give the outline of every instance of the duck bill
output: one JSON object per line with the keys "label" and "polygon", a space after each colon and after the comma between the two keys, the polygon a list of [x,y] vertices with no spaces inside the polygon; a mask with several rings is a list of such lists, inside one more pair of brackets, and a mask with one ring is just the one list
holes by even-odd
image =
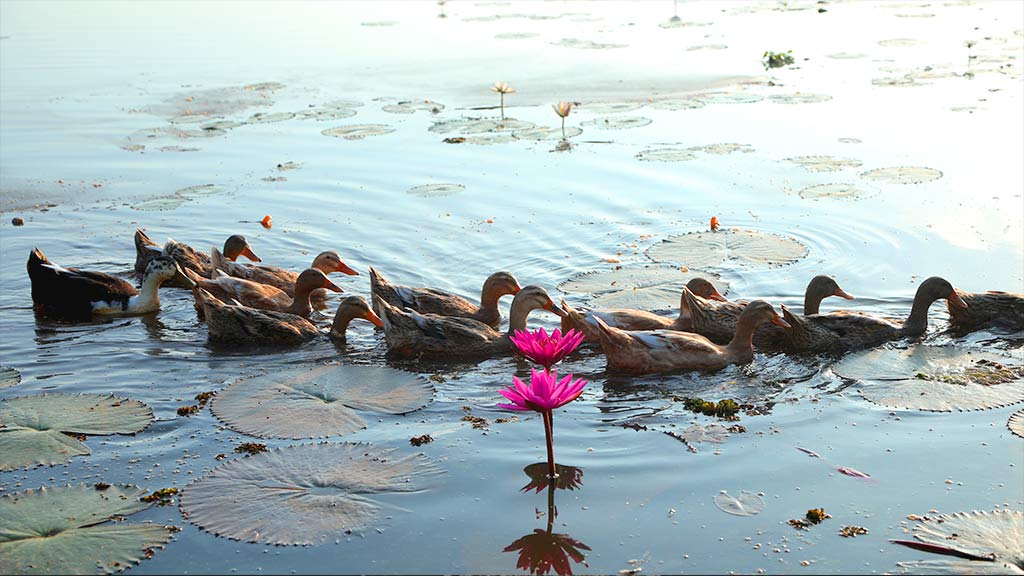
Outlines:
{"label": "duck bill", "polygon": [[791,328],[791,325],[782,318],[776,314],[771,318],[771,323],[784,328]]}
{"label": "duck bill", "polygon": [[343,292],[342,288],[341,288],[329,280],[325,278],[324,282],[322,287],[331,291],[339,293]]}
{"label": "duck bill", "polygon": [[379,316],[372,311],[373,310],[369,310],[364,314],[363,318],[370,322],[374,325],[379,328],[383,328],[383,323]]}
{"label": "duck bill", "polygon": [[961,297],[955,289],[951,293],[948,299],[954,306],[963,309],[969,308],[967,304]]}
{"label": "duck bill", "polygon": [[712,293],[707,297],[712,300],[723,302],[729,301],[722,295],[716,289],[712,287]]}
{"label": "duck bill", "polygon": [[514,295],[519,293],[522,289],[517,283],[513,288],[510,295]]}
{"label": "duck bill", "polygon": [[833,295],[834,296],[840,297],[844,299],[851,300],[855,299],[854,297],[840,288],[835,291]]}
{"label": "duck bill", "polygon": [[191,290],[197,287],[197,283],[183,273],[179,268],[171,280],[177,285]]}
{"label": "duck bill", "polygon": [[355,270],[350,267],[343,262],[339,262],[338,266],[336,271],[348,275],[353,276],[360,274]]}
{"label": "duck bill", "polygon": [[253,262],[260,262],[262,261],[251,249],[247,244],[242,250],[241,255],[244,256]]}
{"label": "duck bill", "polygon": [[563,318],[569,315],[563,310],[555,306],[553,302],[549,300],[543,307],[546,310],[550,311],[558,316]]}

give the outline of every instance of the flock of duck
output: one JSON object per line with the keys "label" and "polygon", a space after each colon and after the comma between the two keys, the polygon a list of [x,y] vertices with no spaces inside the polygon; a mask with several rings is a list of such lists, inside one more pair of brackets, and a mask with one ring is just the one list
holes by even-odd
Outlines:
{"label": "flock of duck", "polygon": [[[560,317],[562,330],[577,329],[605,352],[609,370],[638,374],[683,370],[716,371],[730,364],[751,362],[755,347],[788,352],[841,352],[876,346],[887,341],[924,335],[929,307],[937,300],[946,299],[952,333],[961,334],[984,328],[1024,330],[1024,295],[1002,292],[964,293],[940,277],[931,277],[920,284],[906,320],[883,318],[860,312],[842,311],[820,314],[820,303],[830,296],[853,299],[829,276],[815,276],[807,286],[802,315],[781,306],[782,316],[766,301],[732,302],[725,299],[710,281],[694,277],[683,289],[677,318],[632,309],[576,310],[563,300],[556,307],[546,290],[533,284],[522,288],[510,272],[495,272],[484,281],[479,305],[444,290],[396,285],[370,267],[372,307],[358,294],[342,299],[327,336],[342,341],[352,319],[364,319],[383,329],[389,351],[408,356],[481,357],[511,351],[511,333],[525,329],[530,312],[541,308]],[[141,275],[140,289],[119,276],[55,265],[37,248],[31,252],[27,265],[35,311],[41,315],[67,319],[87,319],[94,316],[147,314],[160,309],[158,289],[162,286],[192,289],[198,316],[206,322],[211,342],[252,345],[295,345],[324,334],[310,319],[314,308],[324,308],[328,291],[343,292],[327,275],[337,272],[358,276],[335,251],[321,252],[302,273],[262,264],[242,235],[228,237],[221,251],[213,247],[209,255],[170,239],[162,247],[137,229],[135,271]],[[513,295],[507,331],[500,332],[499,299]],[[243,256],[255,264],[238,262]]]}

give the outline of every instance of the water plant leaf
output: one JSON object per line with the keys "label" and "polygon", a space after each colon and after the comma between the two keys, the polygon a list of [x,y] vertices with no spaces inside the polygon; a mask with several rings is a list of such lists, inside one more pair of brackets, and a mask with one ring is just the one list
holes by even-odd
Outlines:
{"label": "water plant leaf", "polygon": [[810,172],[833,172],[848,168],[857,168],[863,164],[860,160],[822,155],[812,155],[787,158],[783,160],[801,167]]}
{"label": "water plant leaf", "polygon": [[1003,562],[992,562],[948,559],[950,560],[929,560],[896,562],[901,574],[920,574],[957,576],[970,575],[1024,575],[1024,570],[1014,565]]}
{"label": "water plant leaf", "polygon": [[357,124],[355,125],[348,125],[325,129],[320,133],[327,136],[343,138],[347,140],[359,140],[369,136],[377,136],[387,134],[395,131],[395,128],[386,125],[378,124]]}
{"label": "water plant leaf", "polygon": [[738,104],[753,103],[761,101],[763,97],[757,94],[741,92],[716,92],[712,93],[700,94],[695,97],[707,104]]}
{"label": "water plant leaf", "polygon": [[653,108],[659,110],[674,111],[702,108],[706,104],[696,98],[669,98],[671,99],[656,100],[649,105]]}
{"label": "water plant leaf", "polygon": [[568,38],[564,38],[557,42],[552,42],[551,45],[581,49],[614,49],[628,47],[624,44],[601,43],[586,39]]}
{"label": "water plant leaf", "polygon": [[715,232],[696,232],[670,237],[647,250],[647,256],[658,262],[675,262],[694,268],[720,265],[728,261],[749,266],[777,266],[792,263],[807,256],[807,247],[795,239],[756,230],[728,229]]}
{"label": "water plant leaf", "polygon": [[734,497],[723,490],[719,494],[714,497],[714,504],[721,510],[732,515],[743,516],[750,516],[755,515],[764,510],[765,506],[764,500],[758,495],[748,491],[741,491],[738,496]]}
{"label": "water plant leaf", "polygon": [[102,490],[86,484],[59,487],[32,489],[0,496],[0,574],[108,574],[121,571],[148,556],[147,550],[162,547],[170,538],[170,532],[163,526],[151,524],[134,524],[110,521],[148,508],[150,504],[138,500],[145,490],[134,486],[109,486]]}
{"label": "water plant leaf", "polygon": [[310,369],[302,368],[275,372],[235,382],[219,393],[211,403],[211,412],[234,430],[254,436],[295,439],[323,437],[346,434],[365,428],[365,423],[354,410],[394,414],[404,414],[418,409],[430,402],[434,389],[428,381],[414,374],[385,367],[354,365],[327,365]]}
{"label": "water plant leaf", "polygon": [[0,388],[4,388],[14,386],[21,382],[21,373],[16,369],[4,366],[0,366]]}
{"label": "water plant leaf", "polygon": [[[524,140],[563,140],[563,134],[560,127],[554,127],[540,126],[535,128],[513,132],[513,136],[517,139]],[[583,132],[580,128],[573,126],[566,126],[564,133],[566,138],[572,138],[579,135]]]}
{"label": "water plant leaf", "polygon": [[845,475],[857,478],[869,479],[871,476],[865,473],[859,471],[853,468],[844,466],[839,466],[835,468],[839,472]]}
{"label": "water plant leaf", "polygon": [[747,153],[755,152],[754,148],[746,144],[736,143],[715,143],[701,146],[691,147],[690,150],[696,152],[703,152],[709,154],[724,155],[738,152]]}
{"label": "water plant leaf", "polygon": [[682,271],[677,267],[657,266],[648,266],[640,268],[624,268],[580,273],[558,285],[558,289],[565,292],[584,293],[590,295],[587,300],[592,305],[601,308],[625,308],[647,310],[665,310],[678,308],[683,288],[690,280],[696,277],[706,278],[723,294],[727,293],[729,285],[717,275],[697,270]]}
{"label": "water plant leaf", "polygon": [[1024,408],[1011,415],[1007,423],[1007,427],[1011,432],[1019,437],[1024,438]]}
{"label": "water plant leaf", "polygon": [[302,119],[311,119],[317,121],[325,121],[345,119],[356,115],[358,113],[354,110],[342,108],[316,108],[306,110],[300,113]]}
{"label": "water plant leaf", "polygon": [[476,134],[465,137],[465,143],[479,145],[488,145],[509,143],[515,141],[516,139],[512,134],[496,132],[492,133]]}
{"label": "water plant leaf", "polygon": [[[960,556],[957,560],[938,560],[924,561],[927,566],[938,568],[946,567],[959,569],[958,574],[982,573],[987,574],[1024,574],[1021,568],[1024,564],[1024,512],[1016,510],[961,512],[927,517],[913,528],[914,538],[925,545],[920,548],[942,554]],[[915,548],[917,542],[893,540],[892,542]],[[923,567],[921,563],[899,563],[903,567]],[[928,572],[933,573],[954,573],[950,572]]]}
{"label": "water plant leaf", "polygon": [[141,402],[111,395],[54,393],[20,397],[0,400],[0,470],[10,470],[41,465],[51,465],[65,462],[74,456],[89,454],[89,449],[81,442],[63,433],[91,435],[133,434],[145,428],[153,419],[152,410]]}
{"label": "water plant leaf", "polygon": [[356,108],[361,107],[365,104],[362,101],[349,99],[336,99],[323,104],[322,106],[326,108]]}
{"label": "water plant leaf", "polygon": [[613,114],[634,111],[642,107],[644,103],[638,102],[591,102],[587,103],[582,103],[575,107],[578,111],[599,114]]}
{"label": "water plant leaf", "polygon": [[311,545],[372,526],[378,517],[382,505],[372,497],[376,494],[414,492],[426,489],[429,480],[441,473],[440,469],[424,455],[403,455],[392,449],[382,449],[363,444],[343,443],[320,443],[287,447],[227,462],[185,488],[179,501],[186,518],[207,532],[235,540],[281,545]]}
{"label": "water plant leaf", "polygon": [[393,104],[383,106],[382,110],[389,113],[404,114],[412,114],[418,111],[439,112],[445,110],[445,105],[429,100],[412,100],[410,101],[403,101]]}
{"label": "water plant leaf", "polygon": [[849,355],[833,367],[833,371],[843,378],[861,380],[860,394],[871,402],[892,408],[947,412],[990,409],[1024,401],[1024,368],[1019,363],[1019,357],[1009,357],[986,351],[971,350],[951,345],[943,346],[918,345],[907,349],[878,348]]}
{"label": "water plant leaf", "polygon": [[910,166],[882,168],[864,172],[859,176],[863,179],[877,181],[881,181],[893,184],[917,184],[937,180],[943,176],[942,172],[933,168]]}
{"label": "water plant leaf", "polygon": [[800,93],[792,94],[780,94],[768,96],[767,100],[771,102],[782,104],[795,104],[818,103],[824,102],[832,100],[832,96],[824,94]]}
{"label": "water plant leaf", "polygon": [[811,199],[830,198],[850,200],[867,198],[875,195],[877,192],[873,191],[869,191],[855,185],[846,183],[826,183],[809,186],[804,188],[799,191],[799,197],[806,199]]}
{"label": "water plant leaf", "polygon": [[657,149],[650,149],[642,151],[636,155],[636,158],[641,161],[674,162],[693,160],[697,157],[692,149],[666,148],[659,148]]}
{"label": "water plant leaf", "polygon": [[725,442],[729,436],[727,427],[717,424],[710,424],[706,426],[699,424],[693,424],[679,433],[671,431],[665,431],[666,434],[683,442],[691,452],[697,452],[696,444],[703,443],[709,443],[720,444]]}
{"label": "water plant leaf", "polygon": [[130,205],[132,209],[140,211],[168,211],[177,209],[189,200],[181,196],[166,196],[164,197],[152,198]]}
{"label": "water plant leaf", "polygon": [[649,118],[637,116],[607,116],[584,121],[580,123],[581,125],[603,130],[629,129],[642,127],[651,124],[652,120]]}
{"label": "water plant leaf", "polygon": [[408,194],[421,197],[434,197],[449,196],[465,190],[465,186],[459,184],[447,183],[440,183],[436,184],[431,184],[416,186],[407,190]]}
{"label": "water plant leaf", "polygon": [[430,132],[441,134],[448,134],[452,133],[461,134],[470,134],[486,132],[494,130],[498,127],[498,122],[490,120],[465,118],[437,121],[427,129]]}
{"label": "water plant leaf", "polygon": [[291,112],[280,112],[276,113],[255,113],[247,119],[246,123],[253,124],[271,123],[289,120],[295,117],[295,114]]}

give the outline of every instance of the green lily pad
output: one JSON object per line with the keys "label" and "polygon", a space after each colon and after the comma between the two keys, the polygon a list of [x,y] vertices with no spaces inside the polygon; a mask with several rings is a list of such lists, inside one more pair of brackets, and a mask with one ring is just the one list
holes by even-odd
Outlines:
{"label": "green lily pad", "polygon": [[122,571],[148,557],[148,550],[163,547],[170,539],[170,531],[161,525],[123,523],[119,519],[147,508],[152,504],[138,500],[147,491],[134,486],[110,486],[103,490],[83,484],[62,487],[33,489],[0,496],[0,574],[108,574]]}
{"label": "green lily pad", "polygon": [[861,381],[860,394],[871,402],[892,408],[943,412],[981,410],[1011,405],[1024,400],[1024,368],[1021,364],[1020,354],[1007,356],[985,351],[969,350],[954,346],[938,346],[919,345],[903,350],[882,348],[851,354],[833,367],[833,371],[841,377]]}
{"label": "green lily pad", "polygon": [[0,471],[62,463],[77,455],[86,455],[90,453],[85,444],[63,433],[92,435],[133,434],[145,428],[153,419],[152,410],[141,402],[111,395],[87,394],[80,395],[56,393],[11,398],[0,400]]}
{"label": "green lily pad", "polygon": [[323,130],[321,134],[327,136],[343,138],[349,140],[359,140],[369,136],[375,136],[387,134],[395,131],[395,129],[389,126],[378,124],[360,124],[356,125],[349,125],[336,127]]}
{"label": "green lily pad", "polygon": [[251,124],[274,123],[289,120],[295,117],[295,114],[291,112],[280,112],[276,113],[256,113],[249,117],[250,118],[245,122]]}
{"label": "green lily pad", "polygon": [[670,237],[646,250],[648,257],[658,262],[676,262],[692,268],[698,268],[720,265],[728,261],[751,266],[779,266],[797,261],[807,256],[807,248],[795,239],[755,230],[729,229],[713,232],[696,232]]}
{"label": "green lily pad", "polygon": [[429,100],[411,100],[383,106],[382,110],[389,113],[404,114],[412,114],[418,111],[437,112],[443,111],[445,107],[443,104]]}
{"label": "green lily pad", "polygon": [[416,186],[407,190],[408,194],[421,197],[436,197],[449,196],[465,190],[465,186],[459,184],[443,183],[431,184]]}
{"label": "green lily pad", "polygon": [[724,490],[714,497],[714,504],[721,510],[732,515],[743,516],[750,516],[755,515],[764,510],[765,506],[764,500],[758,495],[748,491],[741,491],[738,496],[732,496]]}
{"label": "green lily pad", "polygon": [[843,199],[862,199],[875,195],[877,192],[865,190],[852,184],[844,183],[825,183],[806,187],[800,190],[799,197],[806,199],[832,198]]}
{"label": "green lily pad", "polygon": [[[513,132],[513,136],[517,139],[524,140],[559,140],[563,139],[563,133],[560,126],[552,128],[545,126],[540,126],[531,129]],[[579,135],[583,132],[580,128],[573,126],[566,126],[564,133],[564,138],[572,138]]]}
{"label": "green lily pad", "polygon": [[[995,510],[952,513],[926,517],[922,523],[915,525],[913,533],[915,539],[927,545],[938,548],[932,551],[939,552],[944,549],[947,554],[958,554],[979,559],[963,558],[897,563],[904,570],[915,573],[948,574],[1024,574],[1024,512],[1017,510]],[[912,542],[897,542],[914,548]]]}
{"label": "green lily pad", "polygon": [[724,295],[728,290],[728,283],[716,275],[696,270],[689,270],[683,273],[678,267],[648,266],[641,268],[621,268],[602,271],[583,272],[558,285],[559,291],[589,294],[587,302],[596,307],[610,309],[621,308],[647,310],[662,310],[675,309],[679,307],[682,289],[694,277],[705,277]]}
{"label": "green lily pad", "polygon": [[692,160],[697,157],[692,149],[663,148],[651,149],[642,151],[635,156],[639,161],[655,162],[675,162]]}
{"label": "green lily pad", "polygon": [[1007,427],[1011,432],[1019,437],[1024,438],[1024,408],[1011,415],[1007,423]]}
{"label": "green lily pad", "polygon": [[784,161],[801,167],[810,172],[833,172],[849,168],[856,168],[861,166],[862,162],[856,159],[840,158],[829,156],[817,155],[819,156],[805,156],[786,158]]}
{"label": "green lily pad", "polygon": [[328,365],[310,369],[295,369],[272,373],[236,382],[217,394],[211,405],[212,412],[232,429],[242,433],[264,438],[269,437],[295,439],[324,437],[352,433],[365,427],[365,422],[356,414],[356,410],[392,414],[404,414],[421,408],[431,401],[434,389],[430,383],[413,374],[389,368],[357,365]]}
{"label": "green lily pad", "polygon": [[393,450],[352,443],[320,443],[287,447],[233,460],[214,469],[209,474],[186,487],[180,498],[180,505],[187,519],[201,528],[216,535],[236,540],[278,545],[311,545],[371,527],[379,520],[381,505],[372,497],[377,494],[418,492],[426,489],[430,480],[441,473],[440,469],[423,455],[403,455]]}
{"label": "green lily pad", "polygon": [[861,174],[861,178],[868,180],[879,181],[895,184],[917,184],[937,180],[943,176],[942,172],[933,168],[908,166],[906,167],[898,167],[884,168],[868,171]]}
{"label": "green lily pad", "polygon": [[604,130],[612,130],[638,128],[651,124],[652,119],[638,116],[608,116],[593,119],[581,122],[581,126],[586,126]]}
{"label": "green lily pad", "polygon": [[17,385],[21,382],[21,375],[19,371],[13,368],[4,366],[0,366],[0,388],[5,388]]}

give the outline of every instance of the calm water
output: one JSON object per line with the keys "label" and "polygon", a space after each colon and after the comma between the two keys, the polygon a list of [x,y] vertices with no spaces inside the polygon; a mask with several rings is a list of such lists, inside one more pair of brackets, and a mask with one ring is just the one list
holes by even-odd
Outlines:
{"label": "calm water", "polygon": [[[544,524],[545,494],[521,493],[524,466],[544,459],[543,428],[536,417],[476,430],[461,419],[465,408],[493,421],[498,389],[530,366],[507,357],[468,365],[393,362],[369,323],[353,323],[345,348],[323,340],[278,355],[211,350],[186,291],[163,290],[163,309],[154,316],[69,325],[34,318],[24,260],[34,245],[59,264],[115,272],[131,268],[135,227],[203,249],[243,232],[266,263],[301,269],[316,252],[333,248],[365,275],[335,279],[349,293],[368,295],[367,267],[372,265],[394,280],[475,295],[484,276],[502,268],[561,297],[556,285],[579,272],[648,263],[642,251],[669,235],[704,229],[713,214],[725,225],[781,233],[807,244],[808,258],[777,269],[714,268],[731,286],[730,296],[800,306],[804,284],[816,273],[832,274],[856,299],[843,307],[903,316],[920,279],[939,274],[966,291],[1024,290],[1024,106],[1021,76],[1024,5],[1017,3],[850,4],[774,3],[494,3],[122,4],[4,2],[0,4],[0,210],[0,364],[21,370],[23,383],[0,392],[5,398],[44,391],[112,392],[145,401],[158,420],[134,437],[91,437],[92,454],[61,466],[0,474],[0,492],[68,482],[131,482],[152,489],[185,485],[219,464],[213,457],[250,438],[228,430],[207,411],[187,419],[175,413],[195,395],[259,370],[323,361],[381,364],[444,377],[430,406],[406,417],[372,417],[366,430],[340,439],[424,452],[447,473],[427,492],[392,497],[386,521],[360,535],[312,548],[269,547],[220,539],[182,520],[176,508],[152,508],[136,517],[184,527],[170,544],[133,572],[515,572],[516,555],[501,549]],[[584,469],[582,489],[557,493],[557,529],[592,548],[577,572],[612,572],[641,564],[646,572],[883,572],[923,554],[891,545],[907,514],[1024,506],[1024,445],[1004,427],[1014,408],[952,414],[892,411],[870,403],[831,372],[829,360],[758,355],[753,364],[708,376],[691,374],[636,379],[606,376],[601,354],[585,350],[563,366],[591,380],[583,396],[555,416],[557,460]],[[506,116],[556,128],[553,101],[642,104],[637,110],[610,114],[574,110],[566,125],[584,129],[570,150],[557,151],[557,140],[448,144],[428,128],[440,120],[496,116],[495,79],[519,89],[506,98]],[[741,418],[747,432],[695,453],[661,431],[711,420],[685,411],[677,396],[747,400],[767,413]],[[307,112],[344,99],[356,115],[326,120],[298,117],[182,138],[167,129],[196,130],[179,115],[210,104],[211,120],[246,120],[256,113]],[[719,490],[764,492],[767,509],[754,517],[729,516],[711,502]],[[697,153],[687,162],[643,162],[636,155],[653,148],[686,148],[727,143],[746,145],[732,154]],[[861,179],[862,171],[914,165],[942,171],[938,180],[906,185]],[[861,167],[815,173],[782,160],[800,155],[857,159]],[[698,109],[664,110],[651,101],[713,91],[729,94]],[[383,124],[395,131],[358,140],[325,137],[321,130],[355,124]],[[827,182],[854,185],[865,197],[804,199],[800,190]],[[798,445],[872,475],[873,484],[844,476],[793,448]],[[785,522],[823,506],[834,518],[811,531],[797,532]],[[763,71],[760,54],[791,48],[798,67]],[[652,121],[639,128],[608,130],[585,122],[604,117],[642,117]],[[450,196],[420,197],[408,189],[438,182],[465,186]],[[385,106],[428,98],[444,109],[389,114]],[[849,540],[835,533],[849,523],[868,528],[870,534]],[[932,307],[932,333],[945,328],[945,310]],[[555,326],[555,316],[537,311],[530,326]],[[436,442],[413,450],[409,437],[431,433]],[[791,104],[769,98],[795,94],[822,101]],[[909,74],[917,86],[876,86]],[[721,102],[738,95],[766,98],[746,103]],[[267,213],[275,220],[269,231],[256,223]]]}

